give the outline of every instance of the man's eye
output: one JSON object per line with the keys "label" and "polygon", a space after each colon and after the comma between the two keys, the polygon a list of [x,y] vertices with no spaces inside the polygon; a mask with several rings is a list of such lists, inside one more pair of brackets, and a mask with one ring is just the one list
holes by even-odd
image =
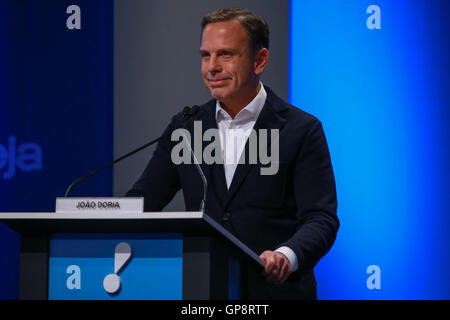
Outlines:
{"label": "man's eye", "polygon": [[202,53],[201,56],[202,58],[206,58],[210,56],[209,55],[208,53]]}

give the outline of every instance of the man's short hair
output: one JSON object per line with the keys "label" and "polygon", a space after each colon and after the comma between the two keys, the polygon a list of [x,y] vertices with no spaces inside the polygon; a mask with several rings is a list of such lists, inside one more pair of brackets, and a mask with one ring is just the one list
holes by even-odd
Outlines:
{"label": "man's short hair", "polygon": [[256,16],[249,10],[240,8],[224,8],[209,13],[204,16],[201,23],[202,33],[207,24],[219,22],[225,22],[235,20],[239,21],[246,31],[249,39],[249,46],[254,54],[263,48],[269,49],[269,28],[267,22],[263,18]]}

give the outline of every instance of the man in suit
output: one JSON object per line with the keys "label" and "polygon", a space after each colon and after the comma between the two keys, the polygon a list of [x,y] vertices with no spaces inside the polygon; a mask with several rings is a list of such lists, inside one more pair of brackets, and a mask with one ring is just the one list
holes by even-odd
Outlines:
{"label": "man in suit", "polygon": [[[219,133],[223,163],[200,164],[208,181],[206,208],[207,213],[257,253],[266,264],[262,275],[248,271],[246,287],[247,298],[278,299],[316,299],[316,284],[313,269],[316,264],[328,251],[334,242],[339,225],[334,177],[326,139],[320,121],[313,116],[288,104],[259,81],[268,61],[269,51],[269,30],[266,22],[245,9],[221,9],[208,14],[203,18],[201,44],[202,78],[214,99],[201,106],[195,117],[195,121],[201,121],[203,134],[208,129],[216,129]],[[178,190],[182,188],[187,211],[197,211],[203,197],[202,182],[194,166],[186,163],[174,164],[172,150],[176,143],[169,138],[160,141],[141,177],[126,195],[133,196],[145,196],[145,211],[158,211],[168,204]],[[259,139],[261,129],[277,132],[276,141],[267,140],[266,148],[277,151],[276,174],[262,174],[263,163],[238,162],[240,158],[252,153],[249,136],[252,128]],[[193,121],[186,123],[181,113],[174,116],[165,132],[169,134],[179,128],[186,128],[193,137],[195,133]],[[239,129],[241,134],[232,148],[228,148],[230,133]],[[271,148],[275,142],[278,149]]]}

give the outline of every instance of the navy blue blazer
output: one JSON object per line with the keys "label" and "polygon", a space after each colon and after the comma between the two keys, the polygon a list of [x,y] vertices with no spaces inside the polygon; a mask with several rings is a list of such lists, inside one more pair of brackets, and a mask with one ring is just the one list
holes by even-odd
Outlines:
{"label": "navy blue blazer", "polygon": [[[321,123],[316,117],[286,103],[266,86],[267,100],[255,124],[254,129],[279,129],[279,171],[273,175],[260,175],[260,168],[264,166],[260,163],[252,164],[248,161],[237,166],[230,188],[227,188],[223,164],[201,165],[208,182],[206,212],[259,255],[266,250],[275,250],[282,246],[288,246],[294,251],[298,259],[299,267],[287,280],[284,284],[269,284],[256,272],[248,271],[245,291],[248,299],[316,299],[316,283],[313,269],[316,264],[330,249],[335,240],[339,224],[334,176],[327,143]],[[201,178],[193,165],[185,164],[175,165],[171,160],[171,149],[177,142],[171,142],[170,137],[159,142],[151,159],[142,175],[127,194],[129,196],[145,196],[145,211],[160,211],[169,203],[179,189],[183,191],[187,211],[198,211],[203,192]],[[216,100],[211,100],[200,107],[196,120],[201,121],[203,132],[211,128],[218,128],[215,118]],[[183,127],[183,114],[179,113],[173,117],[165,132],[169,133],[178,128]],[[193,120],[186,127],[193,137]],[[245,151],[248,156],[249,147],[247,142]],[[211,142],[203,142],[203,147]]]}

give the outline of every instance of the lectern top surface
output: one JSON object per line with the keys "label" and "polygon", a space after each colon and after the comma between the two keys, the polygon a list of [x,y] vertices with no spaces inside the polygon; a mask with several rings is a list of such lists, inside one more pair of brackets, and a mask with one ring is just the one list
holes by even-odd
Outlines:
{"label": "lectern top surface", "polygon": [[178,232],[186,235],[217,234],[226,238],[232,243],[245,252],[248,256],[262,266],[263,264],[262,260],[251,250],[243,243],[227,230],[213,219],[203,212],[192,211],[184,212],[151,212],[135,213],[117,212],[106,210],[97,212],[66,212],[62,213],[48,212],[18,212],[0,213],[0,221],[6,224],[14,230],[22,235],[30,236],[35,235],[48,235],[56,233],[131,233]]}
{"label": "lectern top surface", "polygon": [[179,212],[154,212],[132,213],[108,211],[102,212],[88,212],[84,213],[82,212],[66,213],[44,212],[8,212],[0,213],[0,219],[73,219],[199,219],[203,218],[203,213],[195,211]]}

